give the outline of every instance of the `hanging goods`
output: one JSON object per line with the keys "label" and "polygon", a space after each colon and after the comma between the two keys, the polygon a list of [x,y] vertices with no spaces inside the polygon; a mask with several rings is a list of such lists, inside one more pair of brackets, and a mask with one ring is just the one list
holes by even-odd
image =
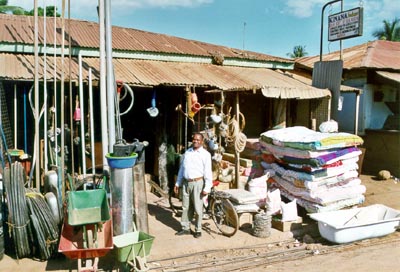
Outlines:
{"label": "hanging goods", "polygon": [[182,109],[182,105],[180,104],[174,109],[177,111],[179,111],[187,117],[193,124],[195,123],[193,118],[196,114],[202,107],[200,103],[198,101],[197,95],[193,90],[193,92],[188,88],[187,87],[186,94],[186,100],[188,112],[186,114]]}
{"label": "hanging goods", "polygon": [[148,110],[147,111],[151,117],[155,117],[158,116],[159,112],[159,111],[156,107],[156,92],[154,89],[152,98],[151,103],[151,107],[146,109]]}

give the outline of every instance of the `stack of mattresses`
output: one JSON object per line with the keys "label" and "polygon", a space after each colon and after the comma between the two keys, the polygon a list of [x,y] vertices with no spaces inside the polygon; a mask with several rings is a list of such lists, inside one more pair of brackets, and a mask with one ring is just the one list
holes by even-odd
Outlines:
{"label": "stack of mattresses", "polygon": [[275,173],[274,180],[274,185],[280,189],[282,195],[291,200],[296,199],[298,204],[303,207],[309,212],[317,212],[337,210],[363,203],[365,199],[364,194],[366,189],[358,176],[358,159],[362,152],[356,146],[363,144],[363,139],[356,135],[341,132],[331,133],[316,132],[307,128],[299,126],[267,131],[260,135],[260,142],[262,146],[263,153],[274,156],[275,162],[270,164]]}

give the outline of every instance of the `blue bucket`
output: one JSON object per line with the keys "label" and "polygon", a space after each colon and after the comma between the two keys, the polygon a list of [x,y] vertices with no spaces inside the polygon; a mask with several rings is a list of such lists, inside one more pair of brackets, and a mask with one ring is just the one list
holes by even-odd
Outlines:
{"label": "blue bucket", "polygon": [[126,168],[130,168],[134,166],[138,155],[137,153],[133,152],[130,156],[120,157],[113,156],[112,154],[108,153],[106,156],[108,163],[111,168],[116,168],[121,169]]}

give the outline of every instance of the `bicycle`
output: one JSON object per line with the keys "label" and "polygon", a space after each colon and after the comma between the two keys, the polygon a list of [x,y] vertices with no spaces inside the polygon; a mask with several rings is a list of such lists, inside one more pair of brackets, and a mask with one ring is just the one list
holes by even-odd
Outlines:
{"label": "bicycle", "polygon": [[211,216],[217,228],[224,236],[231,237],[236,233],[239,228],[239,219],[238,214],[235,208],[229,199],[230,195],[223,191],[219,191],[215,190],[215,186],[213,186],[209,195],[209,206],[211,211]]}
{"label": "bicycle", "polygon": [[[239,217],[237,212],[234,206],[229,199],[230,195],[223,191],[218,191],[214,188],[218,186],[219,182],[214,181],[210,192],[208,196],[208,205],[205,209],[206,214],[211,214],[211,217],[217,228],[224,236],[230,237],[234,235],[239,228]],[[153,182],[149,182],[158,192],[162,191],[162,196],[168,199],[169,204],[172,211],[176,216],[181,216],[182,204],[180,196],[175,195],[173,191],[172,191],[167,194],[161,190],[159,186]]]}

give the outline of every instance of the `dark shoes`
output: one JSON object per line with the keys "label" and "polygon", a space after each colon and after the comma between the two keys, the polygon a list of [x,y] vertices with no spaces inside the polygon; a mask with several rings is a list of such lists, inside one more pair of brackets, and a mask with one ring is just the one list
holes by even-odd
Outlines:
{"label": "dark shoes", "polygon": [[191,234],[190,230],[183,230],[185,229],[181,230],[175,233],[175,235],[182,236],[183,235],[187,235]]}
{"label": "dark shoes", "polygon": [[[192,233],[190,230],[183,230],[185,229],[181,230],[175,233],[175,235],[179,236],[188,235]],[[193,235],[194,238],[200,238],[202,235],[202,233],[200,232],[194,232]]]}

